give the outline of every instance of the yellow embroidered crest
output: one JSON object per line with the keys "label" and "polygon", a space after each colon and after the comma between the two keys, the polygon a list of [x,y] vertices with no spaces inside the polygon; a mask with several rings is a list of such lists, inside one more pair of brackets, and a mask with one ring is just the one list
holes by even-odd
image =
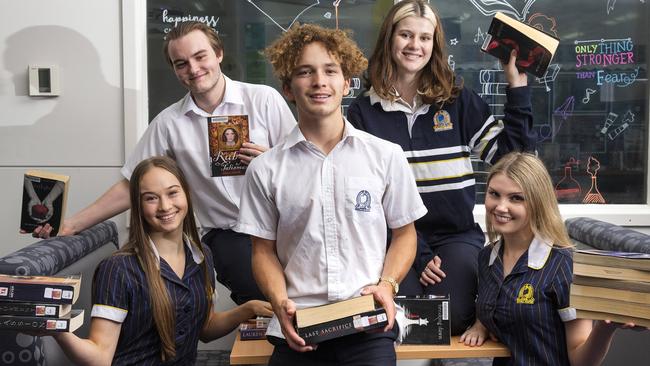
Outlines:
{"label": "yellow embroidered crest", "polygon": [[451,130],[453,127],[450,116],[448,112],[444,110],[439,110],[434,115],[433,119],[434,127],[433,125],[434,132],[437,132]]}
{"label": "yellow embroidered crest", "polygon": [[531,284],[527,283],[522,286],[519,290],[517,300],[516,298],[516,303],[519,304],[533,304],[535,303],[533,286]]}

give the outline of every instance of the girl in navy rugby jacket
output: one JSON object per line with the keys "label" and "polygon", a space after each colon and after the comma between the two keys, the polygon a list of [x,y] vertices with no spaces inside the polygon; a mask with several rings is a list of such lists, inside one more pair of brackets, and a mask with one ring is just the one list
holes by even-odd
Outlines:
{"label": "girl in navy rugby jacket", "polygon": [[514,53],[503,71],[508,84],[505,90],[507,99],[502,120],[493,116],[487,103],[475,92],[463,87],[448,64],[443,31],[440,18],[425,0],[406,0],[398,3],[391,8],[382,25],[374,52],[369,61],[367,84],[370,88],[350,105],[347,117],[354,126],[400,145],[410,163],[419,191],[429,213],[415,222],[418,236],[418,252],[412,270],[401,285],[401,295],[428,294],[451,294],[451,319],[452,335],[460,334],[474,322],[474,302],[476,294],[477,256],[485,241],[482,229],[474,222],[475,182],[470,156],[492,164],[505,153],[515,150],[534,150],[536,141],[532,128],[531,96],[526,75],[517,71]]}

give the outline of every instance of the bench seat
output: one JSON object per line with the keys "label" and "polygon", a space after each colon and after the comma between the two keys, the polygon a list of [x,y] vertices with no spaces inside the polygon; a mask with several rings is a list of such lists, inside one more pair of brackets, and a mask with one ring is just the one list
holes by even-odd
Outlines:
{"label": "bench seat", "polygon": [[[458,342],[459,338],[457,335],[451,338],[451,345],[401,345],[396,347],[397,360],[420,359],[465,358],[500,357],[510,357],[510,352],[503,344],[489,340],[484,343],[481,347],[470,347]],[[230,365],[259,364],[267,364],[272,353],[274,346],[265,340],[250,340],[242,341],[238,334],[231,351],[230,360]]]}

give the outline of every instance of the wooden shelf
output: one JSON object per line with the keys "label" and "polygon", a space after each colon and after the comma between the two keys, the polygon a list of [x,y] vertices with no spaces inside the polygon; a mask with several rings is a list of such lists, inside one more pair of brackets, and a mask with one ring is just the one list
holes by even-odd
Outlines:
{"label": "wooden shelf", "polygon": [[[470,347],[458,342],[459,337],[452,337],[450,345],[437,346],[431,345],[401,345],[396,347],[397,359],[403,360],[410,359],[465,358],[498,357],[510,357],[510,352],[503,344],[488,340],[480,347]],[[256,340],[240,341],[239,333],[231,350],[230,361],[230,365],[255,364],[267,364],[273,350],[273,346],[265,340]]]}

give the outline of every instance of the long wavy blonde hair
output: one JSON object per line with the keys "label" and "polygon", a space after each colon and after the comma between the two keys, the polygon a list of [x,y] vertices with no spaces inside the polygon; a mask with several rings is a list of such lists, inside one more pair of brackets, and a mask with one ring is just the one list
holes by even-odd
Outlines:
{"label": "long wavy blonde hair", "polygon": [[[558,247],[568,247],[572,246],[561,217],[552,181],[544,164],[540,159],[530,153],[512,152],[502,157],[491,169],[487,179],[487,187],[495,175],[502,174],[509,178],[519,185],[525,198],[525,203],[532,232],[536,235],[552,243]],[[499,236],[491,222],[490,216],[486,214],[486,225],[488,237],[491,243],[498,240]]]}
{"label": "long wavy blonde hair", "polygon": [[381,98],[393,101],[397,98],[392,91],[397,79],[397,66],[392,57],[391,51],[393,40],[393,35],[397,24],[402,20],[411,16],[424,18],[430,21],[434,26],[433,44],[431,57],[428,64],[419,72],[417,90],[425,103],[439,105],[453,101],[459,95],[462,88],[462,81],[457,81],[456,77],[448,62],[444,32],[438,15],[429,4],[421,0],[406,0],[398,3],[393,6],[383,21],[373,53],[370,58],[366,80],[366,87],[372,86],[375,91]]}

